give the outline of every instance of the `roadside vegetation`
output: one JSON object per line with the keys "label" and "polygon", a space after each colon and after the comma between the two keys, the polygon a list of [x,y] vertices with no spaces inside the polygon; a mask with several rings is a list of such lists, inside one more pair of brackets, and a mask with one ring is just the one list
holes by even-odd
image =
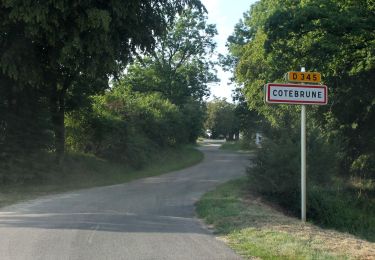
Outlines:
{"label": "roadside vegetation", "polygon": [[308,148],[308,219],[314,223],[354,234],[374,242],[375,226],[375,87],[375,3],[368,0],[308,0],[304,1],[280,0],[261,0],[252,5],[236,26],[227,43],[229,55],[220,57],[221,67],[233,73],[233,80],[237,87],[233,96],[235,104],[220,98],[205,103],[205,99],[209,94],[209,84],[218,81],[215,72],[215,25],[208,24],[204,8],[199,0],[131,0],[99,4],[94,1],[74,2],[62,1],[4,1],[0,3],[0,191],[10,191],[29,187],[31,195],[34,184],[44,184],[47,191],[49,183],[65,183],[78,188],[85,185],[81,178],[94,185],[101,185],[114,179],[126,182],[125,172],[142,172],[158,156],[170,158],[167,154],[195,142],[209,130],[212,136],[234,141],[242,134],[241,142],[224,144],[223,149],[253,149],[254,135],[259,132],[263,137],[262,148],[255,151],[248,173],[247,189],[278,205],[291,215],[299,216],[300,179],[300,107],[292,105],[268,105],[264,103],[263,85],[270,82],[284,82],[285,72],[299,70],[302,65],[309,71],[321,72],[323,81],[329,88],[329,100],[327,106],[307,106]]}
{"label": "roadside vegetation", "polygon": [[85,154],[66,154],[64,166],[57,166],[52,155],[49,161],[38,162],[43,169],[40,173],[42,176],[29,182],[23,183],[10,183],[1,185],[0,196],[0,207],[20,201],[32,199],[39,196],[91,187],[119,184],[142,178],[154,176],[188,167],[200,162],[203,158],[203,153],[199,151],[193,146],[182,146],[182,147],[164,150],[154,154],[149,159],[146,165],[141,169],[136,169],[125,164],[112,162],[108,160]]}
{"label": "roadside vegetation", "polygon": [[[334,162],[331,155],[333,151],[324,146],[319,138],[309,138],[310,147],[309,152],[309,161],[307,185],[307,215],[309,220],[319,225],[351,233],[371,241],[375,242],[375,206],[374,185],[369,179],[366,186],[364,181],[355,183],[354,179],[345,179],[336,175],[337,169],[332,166]],[[249,191],[258,193],[272,202],[279,204],[289,213],[297,217],[300,216],[300,173],[299,148],[298,143],[282,140],[276,143],[266,139],[262,145],[262,149],[257,151],[247,171],[248,177],[248,187]]]}
{"label": "roadside vegetation", "polygon": [[238,179],[222,185],[215,190],[204,195],[196,205],[198,216],[204,219],[218,237],[227,243],[237,252],[247,258],[253,259],[255,257],[262,259],[371,259],[375,257],[375,244],[360,239],[348,234],[320,228],[308,223],[303,225],[298,219],[286,216],[281,212],[275,209],[275,205],[267,202],[259,196],[249,193],[246,179]]}
{"label": "roadside vegetation", "polygon": [[241,140],[235,141],[227,141],[221,145],[220,149],[224,150],[233,151],[251,152],[255,152],[258,148],[253,140],[248,142],[240,139]]}
{"label": "roadside vegetation", "polygon": [[237,140],[239,141],[227,141],[220,146],[220,149],[223,150],[237,152],[249,152],[253,151],[257,148],[254,142],[248,143],[243,142],[242,140]]}
{"label": "roadside vegetation", "polygon": [[[222,65],[233,73],[233,79],[238,87],[234,97],[237,101],[236,114],[245,143],[254,143],[254,133],[261,133],[264,138],[260,149],[255,149],[254,155],[247,171],[248,175],[247,189],[278,205],[286,212],[296,217],[300,217],[300,106],[292,105],[265,105],[263,89],[264,84],[274,82],[285,82],[285,72],[300,70],[301,66],[305,66],[307,71],[316,71],[322,74],[323,83],[328,86],[329,97],[327,106],[307,106],[307,217],[312,223],[350,233],[373,242],[375,233],[375,137],[374,133],[375,115],[374,89],[368,82],[375,80],[375,36],[373,28],[375,26],[374,3],[370,1],[340,1],[336,0],[322,1],[317,0],[301,1],[259,0],[251,7],[236,26],[227,43],[230,54],[221,59]],[[226,145],[227,150],[236,146]]]}
{"label": "roadside vegetation", "polygon": [[243,147],[241,143],[237,141],[226,141],[228,142],[223,143],[220,148],[220,149],[224,150],[233,151],[237,151],[242,150]]}
{"label": "roadside vegetation", "polygon": [[229,103],[225,98],[219,98],[215,97],[212,101],[207,102],[207,114],[204,126],[206,130],[208,130],[210,134],[210,139],[222,139],[224,138],[228,141],[238,140],[239,138],[240,125],[239,124],[239,119],[236,113],[237,106],[233,103]]}
{"label": "roadside vegetation", "polygon": [[94,1],[75,3],[63,1],[46,1],[35,4],[23,1],[0,2],[0,24],[2,31],[0,47],[0,192],[25,197],[24,191],[30,190],[30,195],[44,192],[111,184],[167,171],[196,162],[200,157],[193,150],[182,148],[193,144],[202,132],[205,115],[205,98],[209,93],[207,84],[217,81],[211,57],[215,48],[213,37],[217,34],[215,26],[208,24],[204,9],[199,0],[178,0],[136,1],[131,0],[126,2],[99,4]]}

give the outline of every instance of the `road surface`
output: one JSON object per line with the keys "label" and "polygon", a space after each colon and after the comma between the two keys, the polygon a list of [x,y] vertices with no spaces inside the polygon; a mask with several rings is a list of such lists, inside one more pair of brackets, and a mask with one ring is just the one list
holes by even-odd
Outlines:
{"label": "road surface", "polygon": [[241,259],[234,252],[210,233],[195,216],[194,203],[206,192],[221,183],[244,174],[248,159],[246,155],[218,150],[218,145],[206,144],[201,149],[205,155],[204,161],[193,167],[155,177],[142,179],[125,184],[81,190],[42,198],[5,207],[0,209],[0,259],[127,259],[135,260],[140,259],[194,259]]}

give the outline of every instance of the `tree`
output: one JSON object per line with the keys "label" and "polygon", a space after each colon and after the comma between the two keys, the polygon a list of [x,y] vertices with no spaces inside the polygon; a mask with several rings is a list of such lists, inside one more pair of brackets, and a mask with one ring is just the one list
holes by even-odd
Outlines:
{"label": "tree", "polygon": [[213,69],[214,63],[209,60],[213,54],[216,45],[213,38],[217,33],[215,26],[206,23],[207,17],[198,11],[190,9],[186,9],[177,20],[176,23],[171,25],[166,35],[157,38],[157,42],[154,51],[149,55],[139,58],[135,63],[128,67],[128,70],[123,79],[134,91],[147,92],[152,91],[161,93],[172,102],[178,105],[182,105],[192,98],[193,100],[200,101],[208,94],[208,82],[218,81]]}
{"label": "tree", "polygon": [[[45,106],[49,108],[54,134],[56,152],[60,161],[64,152],[64,117],[67,93],[78,98],[102,91],[107,87],[107,81],[110,75],[118,75],[137,52],[151,51],[155,44],[155,39],[165,33],[167,27],[173,20],[176,14],[188,6],[203,10],[199,0],[159,0],[123,1],[119,0],[107,2],[93,0],[82,2],[72,2],[64,0],[53,1],[49,0],[36,3],[29,1],[7,0],[0,3],[0,26],[1,30],[0,45],[0,67],[2,83],[11,84],[7,92],[18,91],[23,91],[29,88],[35,89],[36,99],[49,99]],[[98,81],[102,84],[91,84]]]}
{"label": "tree", "polygon": [[233,140],[234,136],[238,139],[239,129],[239,120],[236,114],[236,105],[227,102],[225,98],[221,99],[215,97],[214,100],[207,103],[207,117],[205,125],[206,129],[211,130],[213,138],[217,138],[223,136],[228,140]]}
{"label": "tree", "polygon": [[282,60],[295,64],[296,60],[313,70],[322,71],[324,82],[329,86],[330,96],[332,101],[330,106],[322,107],[316,111],[315,116],[318,125],[322,127],[329,136],[342,138],[346,156],[343,161],[343,170],[347,171],[354,166],[357,159],[367,158],[367,165],[370,165],[371,158],[375,159],[374,151],[375,147],[375,140],[371,129],[375,128],[375,106],[374,101],[375,91],[370,82],[375,81],[375,33],[373,29],[375,25],[375,4],[370,1],[312,1],[298,5],[296,9],[288,12],[290,19],[285,18],[286,10],[279,10],[272,15],[264,27],[268,37],[265,46],[266,52],[272,54],[272,61]]}
{"label": "tree", "polygon": [[206,24],[207,17],[202,13],[192,9],[186,9],[168,29],[167,34],[157,38],[157,42],[154,50],[148,55],[138,56],[138,59],[128,66],[126,72],[117,83],[114,84],[114,89],[119,88],[128,88],[135,92],[146,93],[158,93],[177,106],[184,115],[183,124],[179,131],[182,137],[180,142],[195,142],[198,136],[201,134],[204,120],[204,107],[203,98],[207,96],[209,92],[207,84],[217,80],[213,67],[214,63],[210,61],[216,45],[213,39],[217,32],[214,25]]}
{"label": "tree", "polygon": [[[244,17],[244,21],[237,26],[234,35],[228,39],[228,44],[234,63],[237,83],[243,86],[242,90],[250,109],[256,111],[267,119],[274,128],[292,128],[298,126],[298,106],[268,106],[263,103],[263,86],[266,82],[283,81],[284,72],[298,69],[302,66],[306,66],[308,70],[321,72],[324,82],[329,86],[330,104],[319,108],[313,107],[309,108],[311,127],[319,128],[321,134],[332,139],[341,140],[344,157],[342,159],[342,171],[347,172],[354,167],[357,159],[369,162],[375,148],[375,141],[371,129],[375,127],[374,122],[374,90],[369,83],[374,80],[375,34],[373,29],[375,25],[374,4],[370,1],[341,1],[335,0],[325,1],[321,0],[299,1],[262,0],[256,3]],[[362,168],[367,168],[363,164],[359,163]]]}

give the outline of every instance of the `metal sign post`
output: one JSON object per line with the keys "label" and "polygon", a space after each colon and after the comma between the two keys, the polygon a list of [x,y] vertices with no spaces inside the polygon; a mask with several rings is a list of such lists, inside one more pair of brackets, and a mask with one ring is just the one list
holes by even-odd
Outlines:
{"label": "metal sign post", "polygon": [[301,104],[301,220],[306,223],[306,199],[307,195],[306,188],[306,174],[307,176],[306,167],[306,105],[326,105],[328,101],[328,89],[326,85],[310,84],[305,83],[319,83],[321,79],[320,73],[316,72],[305,72],[305,68],[301,67],[301,72],[288,72],[286,77],[288,81],[301,82],[301,84],[295,84],[269,83],[265,85],[265,102],[273,104]]}
{"label": "metal sign post", "polygon": [[[306,170],[306,107],[305,105],[301,105],[301,220],[306,223]],[[305,67],[301,67],[301,72],[305,72]]]}

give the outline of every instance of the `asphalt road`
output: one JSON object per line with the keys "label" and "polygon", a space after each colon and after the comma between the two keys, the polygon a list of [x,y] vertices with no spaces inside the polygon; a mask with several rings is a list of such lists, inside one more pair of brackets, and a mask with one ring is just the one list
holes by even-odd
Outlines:
{"label": "asphalt road", "polygon": [[50,196],[6,207],[0,209],[0,259],[126,259],[136,260],[141,259],[213,259],[241,259],[222,242],[216,239],[201,223],[195,216],[194,203],[206,192],[221,183],[244,174],[248,160],[246,155],[218,150],[216,145],[207,144],[201,148],[205,155],[204,161],[193,167],[155,177],[143,179],[124,184],[83,190]]}

